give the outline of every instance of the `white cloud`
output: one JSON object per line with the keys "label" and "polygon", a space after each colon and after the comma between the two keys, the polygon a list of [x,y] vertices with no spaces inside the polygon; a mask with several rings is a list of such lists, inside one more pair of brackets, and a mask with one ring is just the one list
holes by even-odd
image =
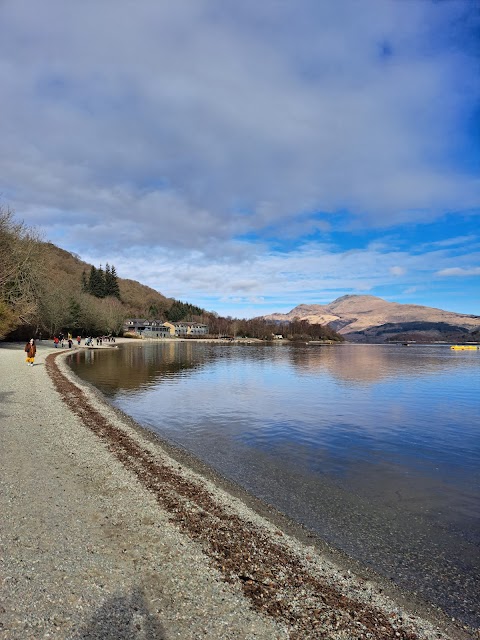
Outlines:
{"label": "white cloud", "polygon": [[471,208],[478,204],[479,182],[469,173],[448,167],[449,153],[456,144],[455,129],[478,97],[468,72],[474,63],[462,49],[430,46],[438,31],[440,39],[450,21],[467,10],[462,4],[404,3],[380,1],[323,3],[251,3],[199,3],[143,2],[138,5],[89,2],[67,6],[59,0],[47,0],[38,5],[20,0],[8,0],[0,6],[0,77],[2,96],[0,135],[2,140],[1,192],[28,222],[38,221],[48,229],[62,211],[74,222],[81,217],[88,228],[99,218],[113,245],[126,246],[158,243],[168,246],[199,247],[274,225],[285,235],[299,236],[329,222],[309,221],[306,213],[320,210],[330,214],[347,208],[368,226],[387,226],[402,222],[431,220],[451,209]]}
{"label": "white cloud", "polygon": [[[266,252],[256,255],[254,247],[245,246],[244,251],[250,258],[242,262],[227,261],[222,263],[213,257],[200,256],[195,251],[187,250],[175,254],[159,249],[153,249],[147,253],[132,252],[128,257],[123,254],[109,256],[109,262],[115,264],[120,277],[129,277],[133,274],[144,283],[170,297],[193,302],[205,308],[243,317],[276,311],[289,310],[299,303],[327,303],[346,293],[372,293],[382,290],[402,296],[424,291],[427,283],[442,270],[451,271],[450,263],[459,259],[448,250],[438,250],[423,254],[411,254],[406,251],[393,251],[368,248],[341,252],[335,247],[318,247],[312,243],[287,253]],[[98,264],[96,256],[82,256],[91,263]],[[397,272],[399,262],[404,266],[401,281]],[[476,259],[474,255],[467,259]]]}
{"label": "white cloud", "polygon": [[480,275],[480,267],[463,268],[457,267],[451,267],[453,268],[448,268],[438,271],[435,275],[439,276],[448,277],[463,277]]}
{"label": "white cloud", "polygon": [[[271,300],[329,301],[338,294],[398,286],[413,292],[435,273],[472,270],[476,240],[464,225],[455,239],[435,238],[411,251],[387,236],[383,241],[346,243],[360,248],[347,252],[335,243],[335,233],[360,233],[403,225],[406,233],[421,222],[441,221],[448,211],[471,216],[478,214],[480,183],[475,172],[469,123],[480,98],[475,53],[468,45],[476,23],[469,1],[452,3],[376,0],[321,2],[310,0],[279,3],[275,0],[173,3],[165,0],[65,4],[62,0],[4,0],[0,4],[0,140],[0,195],[27,224],[38,224],[45,237],[97,264],[108,259],[125,278],[133,275],[166,294],[186,300],[241,300],[252,309]],[[447,252],[452,246],[463,247],[464,257]]]}
{"label": "white cloud", "polygon": [[461,236],[449,238],[431,243],[431,247],[432,246],[448,247],[457,245],[467,245],[471,246],[477,244],[478,240],[477,236],[471,234],[469,235]]}

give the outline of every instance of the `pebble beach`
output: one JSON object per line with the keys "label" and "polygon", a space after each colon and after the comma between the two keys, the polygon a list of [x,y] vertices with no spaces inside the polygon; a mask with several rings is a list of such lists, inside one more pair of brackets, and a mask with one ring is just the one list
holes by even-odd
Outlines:
{"label": "pebble beach", "polygon": [[56,349],[47,341],[38,343],[34,367],[26,366],[23,344],[0,343],[0,640],[86,639],[131,640],[196,640],[204,637],[212,640],[355,639],[456,640],[480,637],[478,631],[460,626],[426,603],[419,602],[372,573],[367,573],[269,508],[257,503],[183,452],[177,451],[109,405],[97,391],[74,376],[66,364],[70,350]]}

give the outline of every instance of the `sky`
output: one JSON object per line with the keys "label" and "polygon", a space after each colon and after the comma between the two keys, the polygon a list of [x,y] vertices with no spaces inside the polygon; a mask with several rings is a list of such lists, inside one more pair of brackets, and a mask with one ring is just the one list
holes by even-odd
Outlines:
{"label": "sky", "polygon": [[227,316],[246,318],[277,312],[287,312],[299,304],[326,304],[345,294],[377,295],[389,301],[424,305],[480,316],[480,3],[476,0],[225,0],[82,0],[0,0],[0,203],[48,240],[96,266],[113,263],[120,277],[136,279],[166,295]]}

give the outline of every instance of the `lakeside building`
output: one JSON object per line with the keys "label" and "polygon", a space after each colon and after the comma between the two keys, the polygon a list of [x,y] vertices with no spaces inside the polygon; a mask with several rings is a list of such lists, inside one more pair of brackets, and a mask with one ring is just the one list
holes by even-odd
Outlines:
{"label": "lakeside building", "polygon": [[135,333],[146,338],[163,338],[188,336],[208,335],[208,325],[200,323],[183,321],[181,322],[163,322],[159,320],[150,320],[142,318],[127,318],[124,323],[123,330],[127,332]]}
{"label": "lakeside building", "polygon": [[150,320],[142,318],[127,318],[124,323],[123,328],[124,332],[129,332],[147,337],[170,337],[170,332],[169,328],[163,326],[163,322],[156,320]]}

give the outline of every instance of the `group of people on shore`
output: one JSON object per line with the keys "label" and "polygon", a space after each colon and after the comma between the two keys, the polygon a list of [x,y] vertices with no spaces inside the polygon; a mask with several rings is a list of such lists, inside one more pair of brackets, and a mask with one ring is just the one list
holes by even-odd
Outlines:
{"label": "group of people on shore", "polygon": [[[26,344],[23,351],[26,353],[26,362],[28,366],[34,366],[34,361],[36,354],[36,346],[35,341],[32,337]],[[63,349],[68,343],[68,348],[72,348],[74,340],[69,332],[66,338],[63,333],[53,336],[53,342],[56,349],[60,345]],[[106,336],[99,336],[94,339],[91,335],[85,338],[85,346],[93,347],[96,339],[96,346],[102,346],[103,342],[115,342],[115,337],[110,335]],[[82,337],[78,335],[75,339],[78,346],[81,346]]]}
{"label": "group of people on shore", "polygon": [[[63,333],[60,333],[59,336],[54,336],[53,340],[55,348],[57,348],[59,344],[63,348],[65,347],[65,343],[67,343],[69,348],[72,348],[73,342],[72,334],[68,333],[66,339]],[[76,340],[78,345],[79,346],[80,346],[81,340],[81,336],[77,336]]]}
{"label": "group of people on shore", "polygon": [[96,345],[98,346],[102,346],[104,341],[105,342],[115,342],[115,337],[114,337],[110,335],[108,336],[99,336],[94,339],[93,337],[87,337],[85,340],[85,345],[88,346],[94,346],[94,342],[96,339]]}
{"label": "group of people on shore", "polygon": [[[94,346],[94,342],[96,339],[96,345],[101,346],[105,342],[115,342],[115,337],[110,335],[106,336],[99,336],[95,338],[91,336],[85,337],[84,342],[85,346]],[[64,349],[67,343],[70,349],[73,344],[73,339],[71,334],[68,334],[66,339],[64,334],[60,333],[59,336],[54,336],[53,340],[55,348],[58,348],[59,344]],[[78,346],[81,346],[82,337],[79,334],[75,339]]]}

